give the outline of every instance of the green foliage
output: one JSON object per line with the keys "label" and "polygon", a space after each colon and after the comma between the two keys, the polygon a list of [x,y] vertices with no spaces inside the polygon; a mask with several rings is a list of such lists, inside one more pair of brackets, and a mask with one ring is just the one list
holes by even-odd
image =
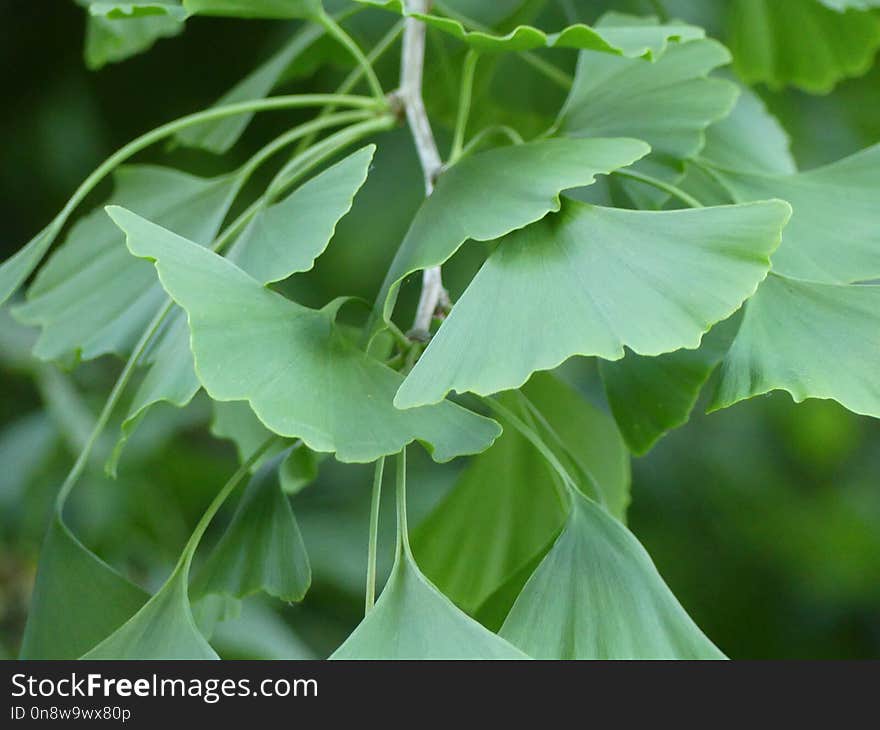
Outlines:
{"label": "green foliage", "polygon": [[[17,452],[26,440],[47,451],[64,442],[77,456],[56,497],[42,548],[21,653],[26,658],[210,659],[225,655],[326,656],[342,659],[719,659],[725,656],[689,616],[629,527],[630,454],[645,455],[666,434],[688,422],[707,388],[710,412],[780,389],[796,400],[831,399],[853,412],[879,418],[880,145],[812,169],[798,169],[787,129],[749,84],[789,85],[819,93],[869,69],[880,42],[876,0],[732,0],[674,20],[688,2],[652,3],[664,18],[635,15],[641,2],[595,3],[611,10],[593,22],[569,3],[438,1],[430,13],[417,13],[400,0],[156,0],[124,3],[93,0],[87,6],[86,61],[93,68],[129,57],[206,16],[284,20],[274,51],[208,108],[159,127],[121,148],[87,177],[53,221],[0,267],[0,296],[19,323],[38,329],[32,342],[0,318],[3,366],[35,378],[48,416],[17,420],[14,434],[0,434],[0,451],[28,475],[38,466]],[[211,412],[210,434],[233,444],[239,468],[211,500],[174,563],[152,557],[136,582],[161,586],[151,596],[102,559],[102,542],[77,537],[64,521],[71,492],[99,481],[93,463],[125,481],[128,464],[119,458],[154,440],[161,455],[185,429],[205,429]],[[279,625],[268,601],[306,603],[295,616],[309,627],[308,595],[329,585],[334,600],[364,586],[350,577],[361,553],[366,565],[366,612],[353,632],[323,624],[318,652]],[[53,364],[71,368],[108,354],[128,359],[96,419]],[[396,543],[391,554],[383,479],[385,456],[396,456]],[[205,539],[216,516],[242,482],[249,481],[222,533]],[[171,138],[160,164],[120,165],[155,143]],[[272,125],[249,123],[258,111],[319,109]],[[421,170],[394,150],[407,123]],[[410,448],[417,487],[407,508],[407,447],[416,440],[429,454]],[[102,204],[74,219],[81,205],[99,200],[100,184],[112,173],[114,189]],[[136,518],[164,523],[166,505],[159,498]],[[304,78],[322,93],[270,94]],[[248,159],[237,149],[274,129],[276,133]],[[400,68],[382,58],[405,33]],[[354,475],[355,492],[332,484],[341,468]],[[110,425],[121,429],[115,450],[101,437]],[[700,17],[730,48],[687,20]],[[375,464],[371,495],[360,465]],[[421,58],[419,33],[428,33],[428,60]],[[419,515],[410,545],[409,512]],[[350,95],[362,82],[371,96]],[[25,482],[7,487],[17,499]],[[719,461],[738,460],[733,447]]]}

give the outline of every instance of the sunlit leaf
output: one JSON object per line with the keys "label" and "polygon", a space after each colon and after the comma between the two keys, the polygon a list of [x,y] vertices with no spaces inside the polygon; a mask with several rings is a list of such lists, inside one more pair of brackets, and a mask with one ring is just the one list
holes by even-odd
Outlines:
{"label": "sunlit leaf", "polygon": [[307,309],[266,288],[229,261],[126,210],[113,207],[109,213],[128,236],[128,244],[133,254],[154,260],[164,288],[188,313],[197,375],[210,396],[217,400],[247,400],[262,422],[278,435],[301,438],[313,450],[335,453],[341,461],[369,462],[385,454],[397,453],[406,444],[416,439],[424,443],[438,462],[486,449],[500,432],[496,423],[449,403],[408,413],[395,409],[391,401],[402,377],[358,349],[335,324],[335,315],[342,302],[337,301],[321,310]]}
{"label": "sunlit leaf", "polygon": [[116,630],[144,605],[150,596],[126,579],[83,546],[62,521],[60,514],[53,513],[40,553],[40,561],[20,653],[21,659],[77,659]]}
{"label": "sunlit leaf", "polygon": [[371,144],[350,155],[305,183],[284,199],[258,212],[230,251],[229,258],[258,281],[265,284],[281,281],[294,273],[308,271],[327,247],[334,234],[337,223],[350,211],[355,196],[366,180],[376,147]]}
{"label": "sunlit leaf", "polygon": [[855,413],[880,417],[880,329],[877,318],[880,311],[880,286],[862,285],[836,285],[799,281],[771,274],[748,304],[742,326],[722,365],[720,380],[710,410],[728,407],[744,399],[776,390],[786,390],[798,402],[811,398],[833,399]]}
{"label": "sunlit leaf", "polygon": [[434,191],[418,212],[390,268],[377,301],[387,321],[391,317],[401,281],[410,273],[444,263],[468,240],[490,241],[543,218],[547,213],[560,209],[560,193],[567,189],[591,184],[597,176],[628,165],[651,151],[644,143],[626,139],[563,140],[555,139],[487,151],[464,159],[441,176]]}
{"label": "sunlit leaf", "polygon": [[282,491],[279,478],[279,468],[282,461],[290,454],[286,452],[265,463],[248,484],[230,524],[193,581],[191,592],[195,598],[217,594],[239,599],[260,591],[288,602],[303,600],[311,582],[311,572],[305,546],[288,499]]}
{"label": "sunlit leaf", "polygon": [[665,433],[686,423],[706,382],[724,356],[736,333],[739,322],[739,317],[734,317],[713,327],[696,350],[681,350],[654,357],[644,357],[630,352],[621,360],[614,362],[600,361],[600,371],[610,406],[622,434],[633,453],[640,455],[647,453]]}
{"label": "sunlit leaf", "polygon": [[245,18],[278,18],[285,19],[314,17],[322,12],[322,5],[321,0],[183,0],[183,7],[192,14],[240,17]]}
{"label": "sunlit leaf", "polygon": [[841,79],[865,74],[873,63],[873,58],[880,44],[880,19],[869,13],[852,12],[840,13],[844,5],[838,1],[836,11],[814,0],[732,0],[728,25],[729,44],[734,56],[734,65],[739,77],[748,84],[765,83],[773,89],[794,85],[811,92],[826,93]]}
{"label": "sunlit leaf", "polygon": [[723,659],[723,655],[701,631],[687,614],[658,573],[650,557],[634,536],[622,525],[585,497],[574,494],[572,510],[565,529],[525,586],[504,623],[500,634],[531,656],[542,659]]}
{"label": "sunlit leaf", "polygon": [[[149,264],[131,256],[124,244],[124,237],[100,207],[75,224],[61,247],[46,262],[29,289],[26,303],[13,310],[21,321],[43,328],[33,353],[41,359],[49,360],[79,357],[88,360],[108,353],[127,354],[163,301],[164,295]],[[108,203],[126,206],[203,245],[211,242],[220,226],[238,188],[238,180],[234,175],[208,179],[191,176],[172,169],[150,166],[129,166],[117,170],[115,189]]]}
{"label": "sunlit leaf", "polygon": [[486,395],[522,385],[534,371],[552,369],[573,355],[596,356],[613,361],[622,358],[625,345],[638,354],[653,356],[683,348],[695,349],[710,326],[729,317],[755,290],[769,270],[769,256],[778,244],[791,208],[781,200],[747,205],[663,212],[643,212],[602,208],[568,201],[561,212],[504,239],[482,267],[400,389],[394,401],[401,409],[437,402],[451,390]]}
{"label": "sunlit leaf", "polygon": [[880,278],[880,227],[875,223],[880,195],[880,144],[840,161],[814,170],[787,175],[764,175],[715,169],[714,173],[739,202],[761,199],[769,192],[789,202],[795,212],[785,232],[782,244],[773,257],[773,269],[778,273],[801,279],[831,283],[847,283]]}
{"label": "sunlit leaf", "polygon": [[703,145],[705,128],[729,114],[736,99],[736,86],[725,80],[706,77],[712,70],[729,62],[730,56],[724,47],[711,39],[672,45],[655,63],[587,51],[581,52],[574,84],[558,122],[560,131],[568,135],[582,137],[625,136],[641,139],[650,144],[654,152],[686,159],[698,152]]}

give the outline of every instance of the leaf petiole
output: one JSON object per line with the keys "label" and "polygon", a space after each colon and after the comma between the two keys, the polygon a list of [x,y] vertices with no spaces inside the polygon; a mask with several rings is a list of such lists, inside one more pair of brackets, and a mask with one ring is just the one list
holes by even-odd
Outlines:
{"label": "leaf petiole", "polygon": [[368,558],[365,599],[365,615],[372,609],[375,604],[376,583],[379,517],[381,498],[382,478],[383,480],[385,457],[380,457],[376,463],[372,489],[368,549]]}
{"label": "leaf petiole", "polygon": [[640,182],[665,192],[676,198],[686,205],[691,208],[700,208],[704,207],[701,202],[676,186],[665,182],[649,175],[631,170],[618,169],[614,174]]}
{"label": "leaf petiole", "polygon": [[475,71],[480,54],[473,50],[469,50],[465,58],[462,69],[462,77],[456,126],[450,156],[447,165],[454,165],[462,155],[464,148],[466,131],[471,109]]}

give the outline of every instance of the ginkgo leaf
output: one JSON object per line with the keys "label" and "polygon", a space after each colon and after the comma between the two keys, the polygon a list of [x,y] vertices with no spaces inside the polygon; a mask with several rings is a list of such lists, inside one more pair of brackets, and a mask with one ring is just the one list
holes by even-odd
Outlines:
{"label": "ginkgo leaf", "polygon": [[[213,416],[210,427],[211,434],[217,438],[230,440],[234,443],[239,459],[239,463],[243,463],[271,436],[271,432],[262,424],[245,401],[231,401],[225,402],[213,401]],[[257,467],[268,458],[272,458],[286,448],[282,443],[274,449],[270,448],[261,460],[257,462]]]}
{"label": "ginkgo leaf", "polygon": [[[567,511],[551,481],[557,478],[543,456],[513,427],[505,423],[505,432],[491,449],[473,459],[448,494],[412,534],[413,551],[424,573],[464,611],[473,614],[496,590],[546,546],[563,525]],[[622,519],[629,499],[629,456],[611,418],[585,401],[577,392],[550,374],[536,374],[525,387],[523,392],[563,443],[558,445],[548,434],[545,440],[561,460],[576,459],[584,470],[592,475],[618,517]],[[518,399],[510,395],[503,399],[506,407],[520,411]],[[532,414],[526,411],[521,417],[532,421]],[[535,430],[544,433],[541,423],[535,425]]]}
{"label": "ginkgo leaf", "polygon": [[[376,147],[370,145],[344,159],[301,186],[283,200],[258,211],[229,253],[229,258],[264,284],[284,279],[294,273],[308,270],[330,242],[338,222],[350,209],[354,196],[364,183]],[[122,433],[107,468],[114,474],[121,451],[150,407],[161,402],[167,402],[177,407],[185,407],[200,389],[189,344],[189,331],[181,312],[177,310],[170,324],[166,326],[146,360],[150,367],[134,398],[122,427]]]}
{"label": "ginkgo leaf", "polygon": [[390,577],[375,606],[350,636],[329,658],[340,660],[375,659],[380,660],[416,660],[421,659],[444,660],[497,660],[526,659],[527,657],[507,642],[486,629],[459,609],[424,577],[409,554],[399,553]]}
{"label": "ginkgo leaf", "polygon": [[769,113],[764,103],[757,94],[745,87],[741,87],[736,105],[727,117],[712,125],[706,132],[706,144],[700,154],[700,159],[715,167],[731,170],[763,174],[777,174],[786,175],[795,173],[797,169],[790,147],[791,143],[789,136],[778,120]]}
{"label": "ginkgo leaf", "polygon": [[654,357],[644,357],[630,352],[621,360],[614,362],[600,361],[599,367],[611,410],[629,448],[637,455],[645,455],[665,433],[686,423],[705,384],[726,353],[736,334],[740,321],[737,315],[712,328],[696,350],[681,350]]}
{"label": "ginkgo leaf", "polygon": [[370,462],[385,454],[396,453],[413,439],[423,442],[438,462],[486,449],[500,432],[496,423],[451,403],[407,413],[394,409],[392,398],[402,376],[359,350],[334,323],[341,300],[317,311],[303,307],[270,290],[229,261],[122,208],[109,208],[110,215],[128,236],[128,246],[134,255],[154,260],[163,286],[177,303],[187,311],[197,375],[210,396],[218,401],[247,400],[261,421],[278,435],[301,438],[312,450],[335,453],[341,461]]}
{"label": "ginkgo leaf", "polygon": [[581,52],[573,86],[557,123],[561,133],[577,137],[625,136],[641,139],[650,144],[654,152],[677,158],[690,158],[702,148],[706,128],[727,115],[735,104],[737,87],[729,81],[707,77],[712,70],[730,61],[730,54],[718,43],[708,39],[673,45],[654,63],[588,51]]}
{"label": "ginkgo leaf", "polygon": [[529,655],[541,659],[724,659],[723,655],[690,618],[658,573],[650,557],[635,537],[625,527],[588,499],[575,493],[572,497],[573,505],[565,528],[553,547],[528,581],[503,624],[500,634]]}
{"label": "ginkgo leaf", "polygon": [[830,283],[847,283],[880,278],[880,226],[875,225],[877,202],[880,197],[880,145],[876,145],[849,157],[818,169],[787,175],[765,175],[716,169],[712,171],[738,201],[759,200],[769,192],[789,202],[794,210],[792,219],[784,234],[783,242],[773,257],[774,272],[795,278]]}
{"label": "ginkgo leaf", "polygon": [[880,8],[880,0],[818,0],[824,5],[832,9],[842,12],[849,9],[868,10],[872,8]]}
{"label": "ginkgo leaf", "polygon": [[504,36],[478,30],[470,30],[457,20],[430,14],[407,13],[425,22],[431,27],[442,31],[467,44],[476,51],[489,53],[526,51],[541,48],[566,48],[596,51],[629,57],[642,57],[653,59],[663,54],[670,42],[692,40],[704,37],[704,29],[684,24],[659,25],[643,23],[637,18],[615,14],[600,27],[595,28],[582,24],[571,25],[559,32],[549,34],[532,26],[520,25]]}
{"label": "ginkgo leaf", "polygon": [[778,245],[791,208],[781,201],[664,212],[616,210],[567,201],[561,212],[504,239],[481,268],[399,390],[394,402],[401,409],[438,402],[451,390],[485,395],[521,386],[534,371],[552,369],[573,355],[597,356],[611,361],[624,357],[624,345],[639,354],[654,356],[683,348],[695,349],[710,326],[731,316],[754,291],[769,271],[769,257]]}
{"label": "ginkgo leaf", "polygon": [[41,548],[39,564],[20,653],[20,659],[39,659],[70,660],[78,658],[117,629],[145,604],[150,595],[126,579],[82,545],[63,522],[60,513],[54,511]]}
{"label": "ginkgo leaf", "polygon": [[376,149],[375,145],[368,145],[325,170],[296,189],[284,199],[259,211],[250,222],[229,253],[228,258],[260,282],[266,284],[280,281],[296,273],[310,270],[319,256],[323,253],[333,236],[338,222],[350,211],[355,196],[365,182]]}
{"label": "ginkgo leaf", "polygon": [[404,449],[397,458],[396,494],[397,514],[397,540],[394,563],[389,577],[376,604],[368,609],[366,616],[339,648],[331,655],[330,659],[438,660],[491,659],[523,659],[528,658],[511,645],[486,629],[459,609],[422,574],[413,557],[408,536],[406,498],[406,453]]}
{"label": "ginkgo leaf", "polygon": [[114,477],[122,451],[150,408],[164,401],[180,409],[189,404],[201,387],[195,373],[192,355],[189,344],[189,332],[184,314],[177,308],[171,315],[155,346],[148,354],[145,360],[149,367],[133,398],[121,427],[121,433],[107,466],[108,472]]}
{"label": "ginkgo leaf", "polygon": [[81,657],[87,660],[197,660],[220,659],[199,631],[195,623],[189,601],[185,570],[178,566],[173,575],[145,605],[118,629]]}
{"label": "ginkgo leaf", "polygon": [[710,411],[728,407],[742,400],[776,390],[786,390],[797,403],[810,398],[833,399],[855,413],[880,417],[880,328],[876,322],[880,309],[880,285],[837,285],[800,281],[772,274],[747,305],[742,326],[722,364],[721,375]]}
{"label": "ginkgo leaf", "polygon": [[[131,256],[124,244],[124,237],[100,207],[75,224],[65,241],[44,265],[28,291],[26,303],[16,308],[14,313],[22,322],[42,327],[33,355],[50,360],[78,357],[88,360],[108,353],[127,354],[163,301],[164,295],[149,264]],[[240,183],[235,175],[209,179],[196,177],[167,168],[148,166],[121,167],[115,174],[115,191],[108,202],[128,207],[203,245],[211,243],[225,216]]]}
{"label": "ginkgo leaf", "polygon": [[734,66],[740,78],[748,84],[765,83],[774,90],[792,84],[810,92],[827,93],[842,79],[861,75],[869,70],[880,43],[880,19],[869,13],[851,12],[841,13],[842,5],[833,10],[815,0],[732,0],[728,23],[729,45],[734,57]]}
{"label": "ginkgo leaf", "polygon": [[[292,62],[312,48],[316,41],[324,35],[325,31],[319,24],[307,24],[294,35],[289,42],[270,58],[249,74],[216,101],[214,107],[263,98],[273,90]],[[254,115],[250,113],[231,116],[193,126],[181,131],[175,136],[175,140],[184,145],[202,148],[218,154],[226,153],[238,140],[251,121]]]}
{"label": "ginkgo leaf", "polygon": [[240,599],[259,591],[288,602],[303,600],[311,582],[311,571],[305,546],[288,499],[280,488],[279,467],[293,450],[289,449],[264,464],[249,482],[230,524],[193,581],[191,592],[195,598],[218,594]]}
{"label": "ginkgo leaf", "polygon": [[517,146],[490,150],[462,160],[441,176],[432,195],[428,197],[418,212],[392,263],[377,300],[385,319],[390,319],[400,284],[406,276],[416,271],[445,263],[467,240],[490,241],[543,218],[548,213],[560,209],[560,193],[567,189],[591,184],[597,176],[629,165],[651,151],[645,143],[627,139],[600,139],[578,140],[550,139]]}
{"label": "ginkgo leaf", "polygon": [[40,232],[23,247],[13,255],[0,264],[0,305],[4,304],[37,267],[51,246],[54,236],[50,234],[51,226]]}
{"label": "ginkgo leaf", "polygon": [[136,0],[132,2],[125,2],[117,0],[77,0],[82,4],[86,5],[91,15],[106,17],[110,19],[130,19],[154,16],[169,16],[179,20],[185,20],[188,14],[178,0]]}
{"label": "ginkgo leaf", "polygon": [[246,18],[273,18],[286,19],[315,17],[323,12],[321,0],[183,0],[183,7],[192,14],[239,17]]}
{"label": "ginkgo leaf", "polygon": [[182,31],[187,13],[178,3],[155,0],[151,2],[104,2],[100,0],[80,0],[88,9],[90,14],[87,21],[84,54],[86,65],[91,69],[98,69],[109,63],[121,61],[147,50],[159,39],[177,35]]}

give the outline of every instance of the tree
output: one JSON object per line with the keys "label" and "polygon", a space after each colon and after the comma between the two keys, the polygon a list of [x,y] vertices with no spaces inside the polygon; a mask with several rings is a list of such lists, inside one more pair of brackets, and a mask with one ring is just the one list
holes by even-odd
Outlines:
{"label": "tree", "polygon": [[[113,353],[128,358],[57,497],[42,551],[21,655],[37,658],[216,658],[211,636],[256,592],[293,602],[303,600],[312,582],[308,553],[288,497],[315,479],[320,459],[374,465],[363,620],[334,653],[335,658],[715,658],[725,656],[687,615],[626,523],[630,453],[643,454],[688,418],[714,372],[709,411],[781,389],[797,400],[830,398],[856,413],[880,418],[876,313],[880,304],[879,146],[808,172],[796,169],[785,131],[747,84],[792,85],[816,92],[868,70],[880,41],[880,22],[870,0],[792,0],[786,4],[737,0],[712,19],[731,50],[696,25],[674,19],[662,1],[646,16],[640,3],[619,3],[591,24],[581,22],[582,3],[429,1],[423,0],[159,0],[121,3],[93,1],[88,5],[87,61],[95,67],[139,52],[204,15],[300,21],[288,42],[211,107],[156,128],[121,148],[84,181],[57,216],[0,269],[0,297],[6,301],[31,278],[24,301],[12,300],[15,319],[41,329],[32,353],[39,361],[73,363]],[[206,508],[169,578],[151,595],[102,561],[65,524],[64,507],[115,412],[130,400],[107,471],[112,474],[147,413],[161,402],[185,409],[202,390],[214,404],[214,432],[235,440],[242,463]],[[421,166],[425,192],[373,303],[344,296],[312,306],[299,302],[288,282],[316,266],[379,162],[386,132],[406,124]],[[227,155],[258,112],[309,111],[232,172],[205,179],[167,166],[128,164],[129,158],[162,141]],[[407,517],[407,451],[416,440],[438,464],[468,458],[454,486],[411,534]],[[395,464],[396,548],[390,576],[376,601],[381,497],[387,458]],[[354,63],[335,92],[272,94],[292,66]],[[597,360],[611,415],[582,396],[558,368],[573,357]],[[481,261],[459,297],[447,293],[443,267],[468,250]],[[234,515],[211,550],[195,557],[210,524],[234,491],[247,481]],[[382,18],[383,33],[366,53],[344,26],[363,16]],[[103,205],[74,220],[95,189],[112,174],[113,192]],[[516,88],[536,83],[544,103],[517,106]],[[430,30],[443,52],[426,77],[426,35]],[[456,76],[456,94],[427,92],[447,72]],[[418,301],[398,303],[401,286],[420,279]],[[379,63],[400,45],[399,74],[384,73]],[[362,225],[372,226],[394,189],[389,186]],[[793,26],[810,28],[813,43],[789,41]],[[435,129],[451,129],[448,155],[441,155]]]}

